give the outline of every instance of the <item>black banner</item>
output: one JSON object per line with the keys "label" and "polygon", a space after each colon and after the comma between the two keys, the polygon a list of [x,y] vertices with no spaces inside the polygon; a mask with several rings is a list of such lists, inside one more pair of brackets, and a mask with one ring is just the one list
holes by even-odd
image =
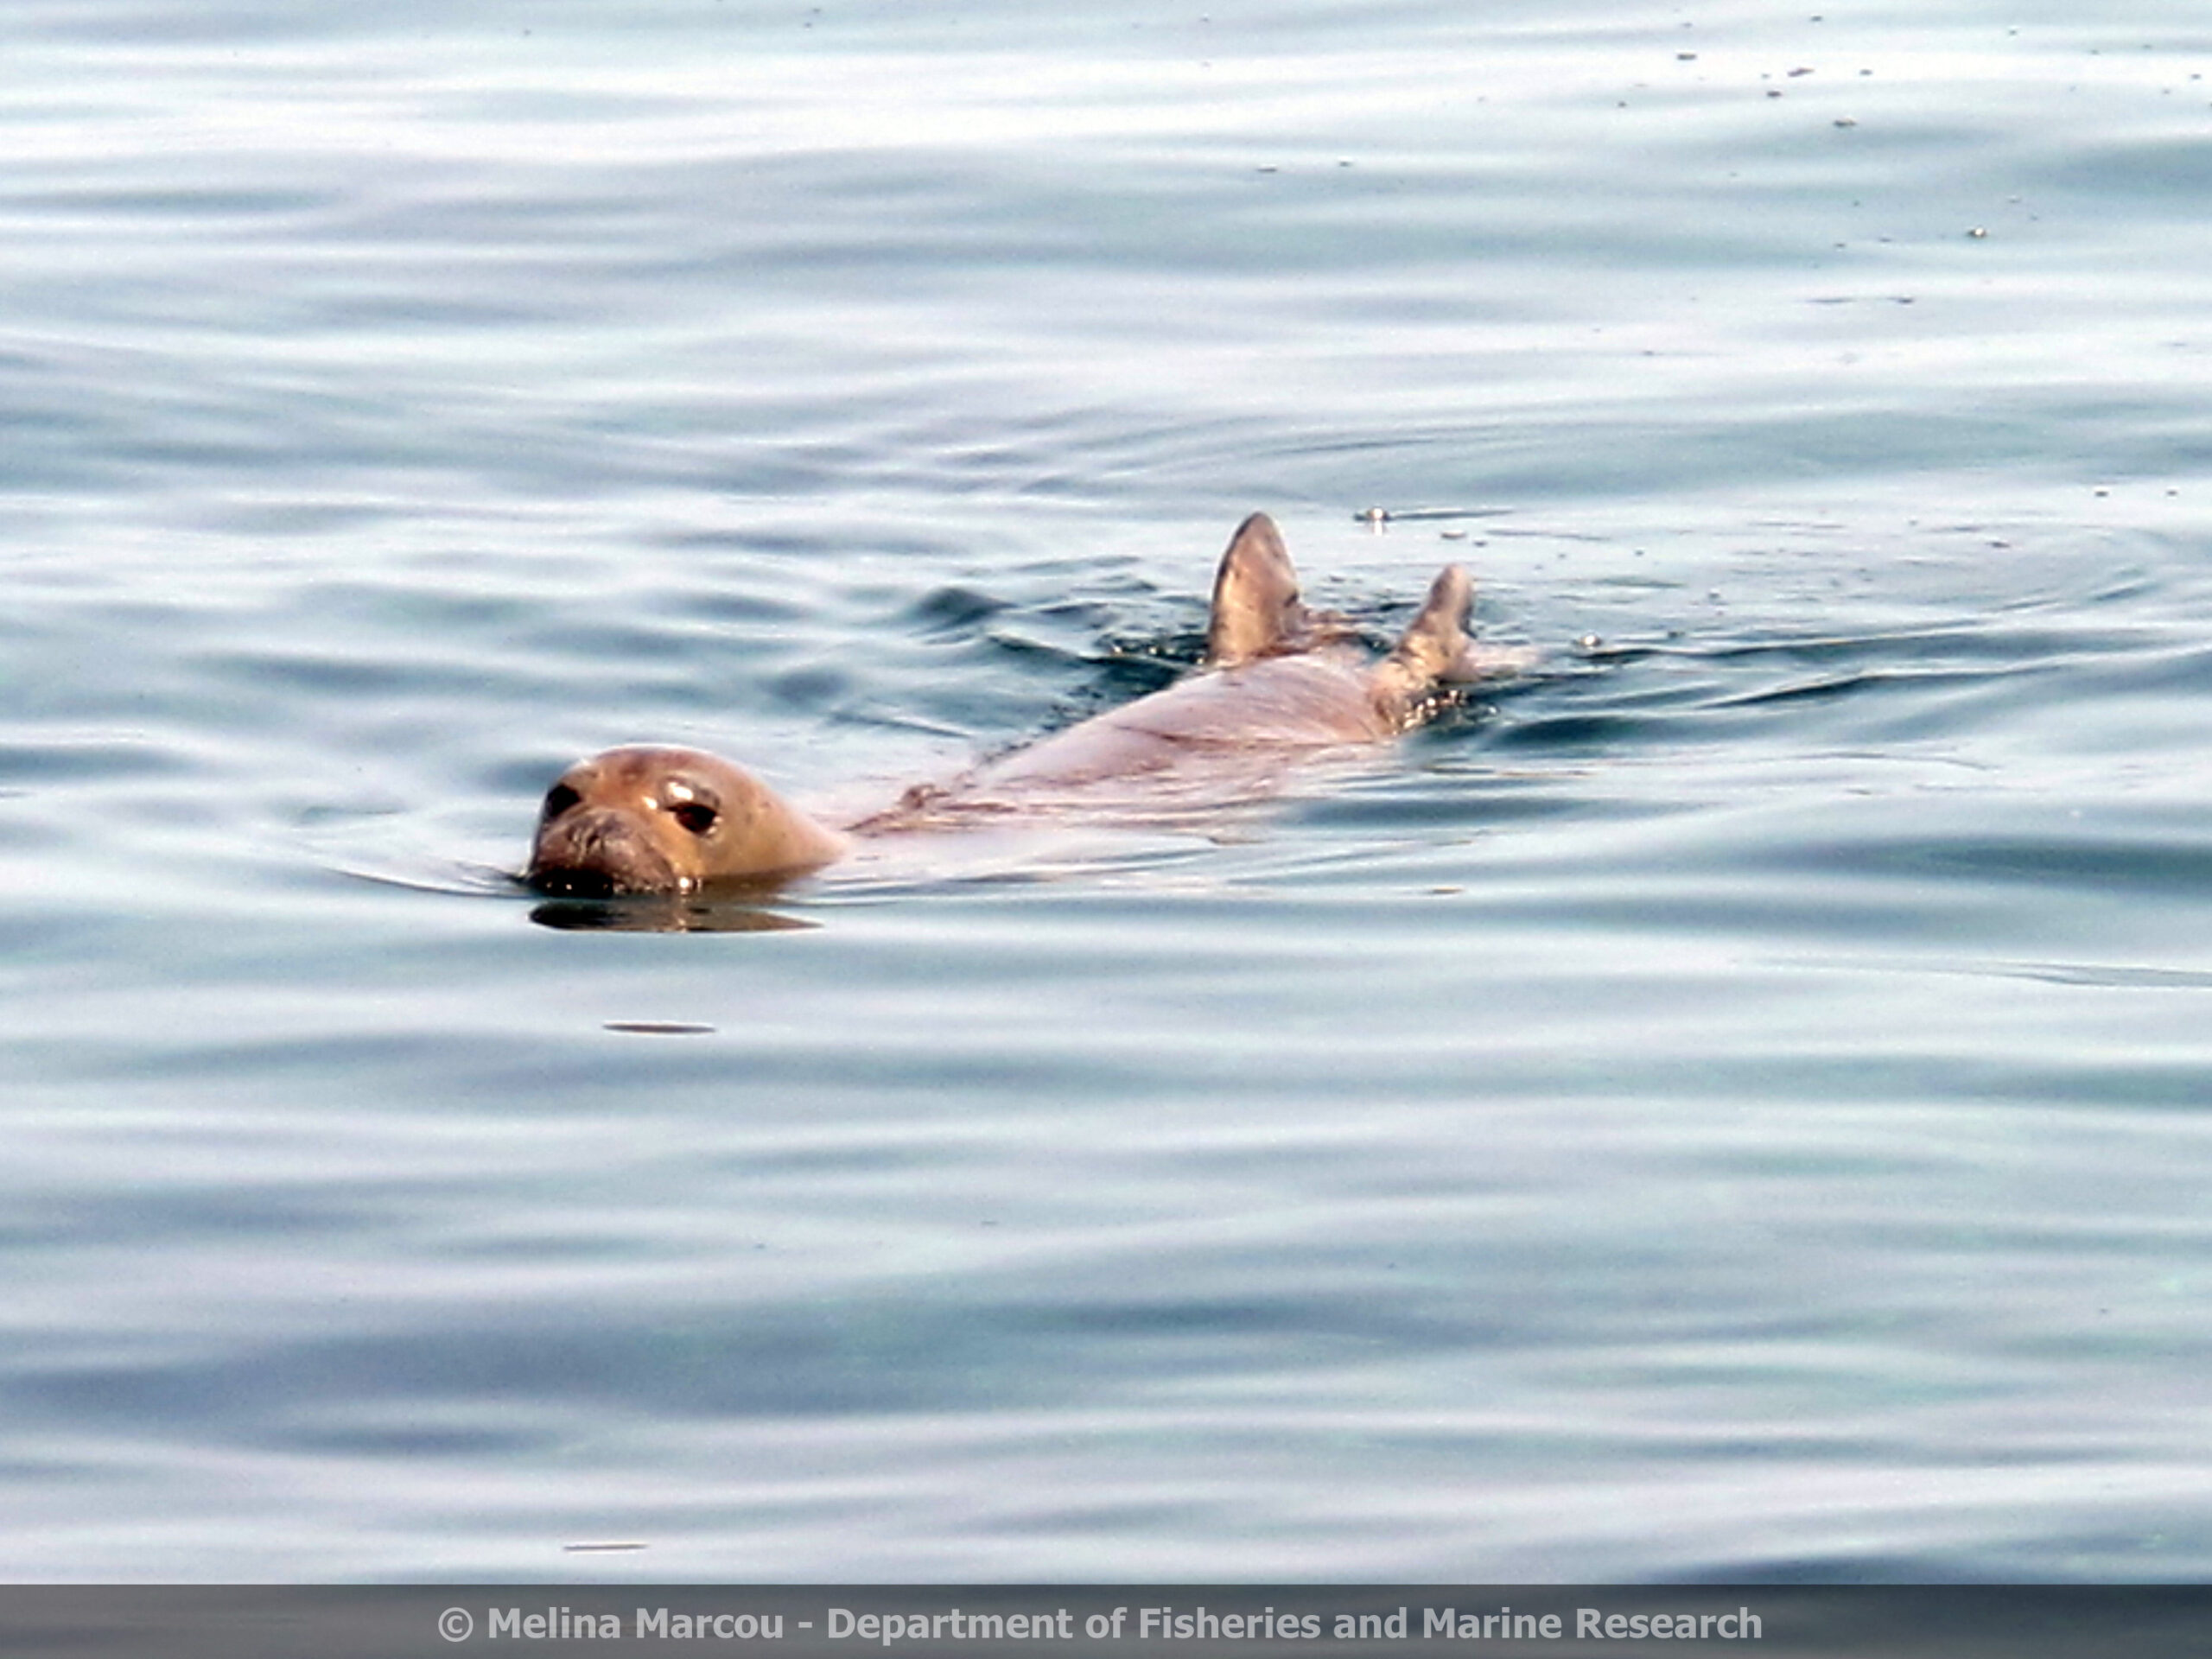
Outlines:
{"label": "black banner", "polygon": [[1012,1659],[1013,1655],[1092,1659],[1338,1659],[1386,1655],[1402,1659],[1615,1659],[1760,1655],[1764,1659],[2034,1659],[2111,1655],[2139,1659],[2212,1655],[2212,1588],[2170,1586],[0,1586],[0,1654],[32,1659],[479,1659],[704,1654],[724,1659]]}

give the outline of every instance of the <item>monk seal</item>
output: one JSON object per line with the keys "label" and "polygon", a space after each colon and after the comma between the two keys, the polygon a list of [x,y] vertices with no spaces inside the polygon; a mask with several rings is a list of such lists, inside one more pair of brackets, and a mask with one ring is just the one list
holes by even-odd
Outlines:
{"label": "monk seal", "polygon": [[1264,512],[1239,525],[1217,569],[1204,659],[1197,671],[1166,688],[973,770],[947,785],[917,786],[891,808],[837,830],[813,821],[740,768],[702,751],[662,747],[620,747],[575,764],[545,796],[525,880],[543,893],[584,896],[693,893],[713,882],[777,882],[833,862],[860,837],[960,825],[988,816],[1126,802],[1130,789],[1169,796],[1193,779],[1257,780],[1306,753],[1389,739],[1431,716],[1440,686],[1512,671],[1521,658],[1478,648],[1465,632],[1472,582],[1457,565],[1438,574],[1418,614],[1388,655],[1373,659],[1346,619],[1306,607],[1279,530]]}

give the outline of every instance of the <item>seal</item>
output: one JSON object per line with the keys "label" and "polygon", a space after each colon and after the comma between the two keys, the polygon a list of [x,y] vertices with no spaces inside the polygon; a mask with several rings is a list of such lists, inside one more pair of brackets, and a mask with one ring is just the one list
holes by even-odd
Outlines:
{"label": "seal", "polygon": [[812,820],[743,770],[702,751],[661,747],[620,747],[572,766],[546,794],[525,879],[543,893],[583,896],[692,893],[715,882],[773,883],[834,862],[860,837],[942,828],[1010,813],[1125,808],[1133,791],[1155,800],[1187,797],[1194,785],[1228,782],[1238,795],[1262,792],[1288,764],[1317,752],[1383,741],[1419,724],[1436,710],[1440,686],[1515,671],[1525,656],[1478,648],[1465,631],[1473,586],[1459,566],[1439,573],[1420,611],[1390,652],[1373,659],[1347,619],[1305,606],[1294,568],[1273,520],[1256,512],[1237,528],[1216,572],[1204,661],[1185,679],[971,771],[947,785],[917,786],[893,806],[838,831]]}

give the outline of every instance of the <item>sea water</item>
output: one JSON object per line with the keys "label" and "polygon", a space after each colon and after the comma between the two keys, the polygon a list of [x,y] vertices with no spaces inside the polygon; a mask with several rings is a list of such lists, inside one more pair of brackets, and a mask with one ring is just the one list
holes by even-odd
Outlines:
{"label": "sea water", "polygon": [[[10,1576],[84,1579],[2201,1579],[2212,1571],[2212,29],[2195,5],[1929,3],[1023,4],[14,0],[0,17],[0,1537]],[[1396,747],[1313,767],[1281,797],[1192,823],[1034,826],[906,849],[740,905],[549,909],[515,885],[542,790],[573,757],[625,740],[712,747],[825,811],[860,811],[1161,683],[1191,661],[1217,552],[1252,508],[1276,515],[1316,599],[1388,639],[1446,560],[1476,573],[1481,632],[1536,658]]]}

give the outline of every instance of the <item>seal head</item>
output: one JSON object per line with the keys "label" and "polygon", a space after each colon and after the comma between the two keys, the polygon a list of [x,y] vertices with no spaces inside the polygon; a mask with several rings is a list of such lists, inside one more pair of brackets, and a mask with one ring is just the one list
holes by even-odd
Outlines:
{"label": "seal head", "polygon": [[681,748],[625,747],[573,765],[547,791],[525,879],[542,893],[588,897],[690,893],[719,880],[774,880],[829,864],[843,852],[843,839],[799,813],[750,774],[712,754]]}

